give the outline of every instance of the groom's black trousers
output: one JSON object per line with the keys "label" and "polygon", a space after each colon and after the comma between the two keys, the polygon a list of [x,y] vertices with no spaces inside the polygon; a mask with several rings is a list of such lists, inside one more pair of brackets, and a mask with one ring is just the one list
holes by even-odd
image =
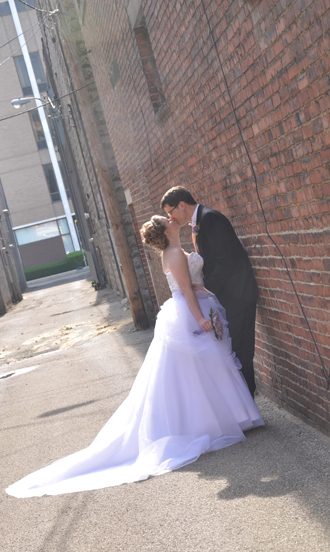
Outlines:
{"label": "groom's black trousers", "polygon": [[242,372],[245,378],[252,396],[253,398],[256,387],[255,383],[253,361],[255,345],[255,329],[256,307],[256,303],[252,303],[246,309],[231,317],[227,316],[230,334],[232,341],[232,348],[242,365]]}

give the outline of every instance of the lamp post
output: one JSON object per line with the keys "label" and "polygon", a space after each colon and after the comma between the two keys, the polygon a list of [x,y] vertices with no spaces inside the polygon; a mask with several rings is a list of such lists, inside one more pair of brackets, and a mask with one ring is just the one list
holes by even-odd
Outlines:
{"label": "lamp post", "polygon": [[32,96],[28,97],[19,98],[11,100],[11,104],[17,109],[18,109],[23,105],[24,105],[28,103],[33,99],[38,100],[46,105],[50,105],[51,106],[53,110],[55,110],[55,106],[51,99],[50,99],[48,95],[47,94],[48,101],[41,99],[42,98]]}
{"label": "lamp post", "polygon": [[52,110],[57,109],[48,95],[48,101],[47,101],[35,96],[19,98],[11,100],[11,104],[17,109],[33,100],[40,102],[40,106],[37,105],[44,133],[50,156],[61,199],[68,224],[74,248],[75,251],[79,251],[80,247],[78,238],[72,217],[70,207],[68,201],[62,176],[56,154],[45,113],[42,104],[51,106]]}
{"label": "lamp post", "polygon": [[30,81],[33,94],[32,99],[31,97],[14,99],[11,103],[17,108],[25,104],[34,99],[38,108],[39,115],[50,157],[64,211],[67,221],[73,244],[74,250],[79,251],[80,247],[73,220],[62,177],[47,119],[43,106],[44,101],[39,98],[39,90],[22,28],[14,0],[8,0],[18,38],[25,63]]}

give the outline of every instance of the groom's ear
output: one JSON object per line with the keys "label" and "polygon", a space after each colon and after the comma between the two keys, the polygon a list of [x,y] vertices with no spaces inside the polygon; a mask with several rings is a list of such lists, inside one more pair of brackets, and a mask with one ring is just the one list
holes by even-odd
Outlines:
{"label": "groom's ear", "polygon": [[181,211],[181,213],[183,213],[186,218],[187,216],[187,208],[188,206],[186,202],[182,201],[179,203],[179,207]]}

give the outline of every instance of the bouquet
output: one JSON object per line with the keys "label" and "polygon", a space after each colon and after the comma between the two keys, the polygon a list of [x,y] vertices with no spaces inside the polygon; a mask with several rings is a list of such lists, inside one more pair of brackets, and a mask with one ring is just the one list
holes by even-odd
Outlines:
{"label": "bouquet", "polygon": [[[209,314],[214,334],[217,340],[222,340],[223,334],[223,327],[220,316],[219,316],[218,312],[211,308]],[[203,332],[202,328],[200,328],[194,332],[193,333],[197,335],[199,335]]]}

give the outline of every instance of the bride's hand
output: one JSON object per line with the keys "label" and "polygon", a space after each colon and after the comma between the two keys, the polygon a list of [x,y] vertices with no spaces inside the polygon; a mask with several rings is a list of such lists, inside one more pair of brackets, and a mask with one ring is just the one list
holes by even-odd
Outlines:
{"label": "bride's hand", "polygon": [[194,291],[206,291],[205,287],[203,285],[197,284],[192,284],[192,287]]}
{"label": "bride's hand", "polygon": [[199,326],[202,328],[204,332],[207,332],[212,331],[212,325],[210,320],[206,318],[201,318],[198,322]]}

